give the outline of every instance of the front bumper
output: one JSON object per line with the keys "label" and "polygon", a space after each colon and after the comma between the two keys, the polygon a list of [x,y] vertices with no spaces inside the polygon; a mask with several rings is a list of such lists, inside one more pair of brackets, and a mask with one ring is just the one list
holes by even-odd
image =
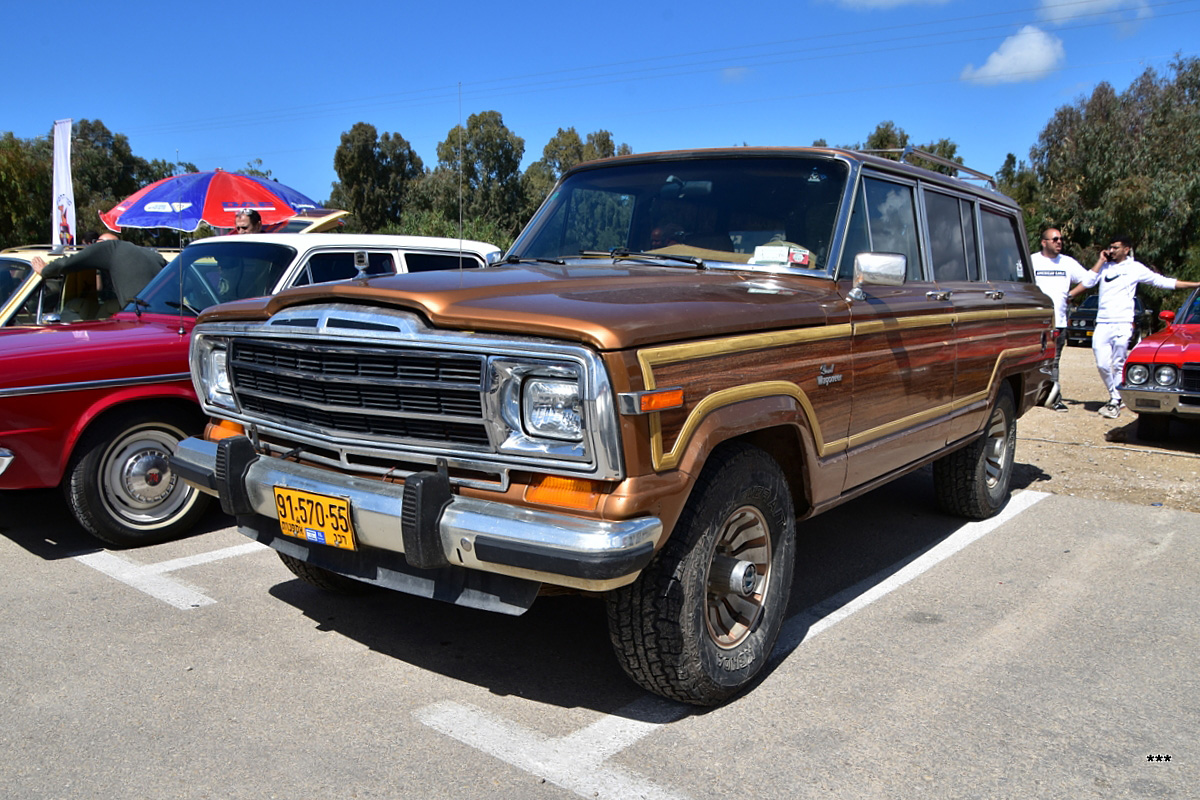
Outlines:
{"label": "front bumper", "polygon": [[1182,391],[1176,388],[1163,389],[1145,388],[1129,388],[1123,383],[1118,390],[1126,406],[1133,412],[1159,414],[1167,414],[1185,417],[1200,417],[1200,393]]}
{"label": "front bumper", "polygon": [[280,535],[276,526],[269,532],[260,524],[244,524],[246,515],[277,518],[273,488],[282,487],[348,499],[358,545],[355,569],[326,567],[371,582],[387,583],[368,574],[372,564],[396,563],[392,554],[406,554],[407,566],[429,574],[447,568],[462,568],[589,591],[603,591],[629,584],[650,560],[662,532],[662,521],[656,517],[609,521],[517,507],[505,503],[461,496],[448,491],[430,491],[426,502],[415,478],[430,477],[436,488],[438,473],[419,473],[401,485],[344,474],[256,454],[244,436],[212,442],[194,437],[181,441],[170,461],[174,473],[203,491],[220,497],[225,512],[237,515],[243,532],[293,556],[298,547],[315,558],[304,558],[325,567],[334,548]]}

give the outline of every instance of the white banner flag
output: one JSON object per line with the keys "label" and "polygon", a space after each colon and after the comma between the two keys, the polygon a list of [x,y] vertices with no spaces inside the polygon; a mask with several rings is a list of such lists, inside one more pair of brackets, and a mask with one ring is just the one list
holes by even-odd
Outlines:
{"label": "white banner flag", "polygon": [[55,249],[76,244],[76,221],[71,170],[71,147],[72,119],[58,120],[54,125],[53,194],[52,231],[52,243]]}

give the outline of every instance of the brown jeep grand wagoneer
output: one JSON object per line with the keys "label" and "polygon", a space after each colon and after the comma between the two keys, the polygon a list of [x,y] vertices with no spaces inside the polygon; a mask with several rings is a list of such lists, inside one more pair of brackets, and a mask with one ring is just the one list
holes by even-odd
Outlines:
{"label": "brown jeep grand wagoneer", "polygon": [[580,165],[565,175],[497,268],[361,279],[220,306],[203,314],[192,339],[192,374],[204,408],[220,422],[181,444],[172,462],[179,475],[219,498],[245,534],[273,546],[296,575],[320,587],[345,590],[361,581],[480,608],[522,614],[543,586],[601,593],[607,602],[612,644],[627,674],[651,691],[689,703],[717,704],[750,684],[766,663],[787,607],[796,553],[796,523],[932,461],[937,496],[946,510],[978,519],[998,512],[1009,495],[1016,419],[1045,395],[1053,347],[1051,303],[1032,283],[1021,212],[1008,198],[956,178],[868,154],[837,149],[735,149],[634,155]]}

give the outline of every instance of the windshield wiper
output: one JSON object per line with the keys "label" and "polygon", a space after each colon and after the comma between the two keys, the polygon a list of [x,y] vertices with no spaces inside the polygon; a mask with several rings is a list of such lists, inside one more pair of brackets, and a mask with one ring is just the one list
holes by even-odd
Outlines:
{"label": "windshield wiper", "polygon": [[669,260],[688,264],[700,269],[707,269],[705,262],[698,257],[665,253],[634,251],[618,248],[609,251],[587,250],[581,251],[580,255],[587,257],[608,257],[614,260]]}
{"label": "windshield wiper", "polygon": [[198,316],[201,312],[201,310],[194,307],[185,299],[180,304],[173,301],[164,301],[164,304],[169,307],[178,309],[182,308],[192,313],[193,315]]}
{"label": "windshield wiper", "polygon": [[533,258],[514,255],[510,255],[500,263],[508,264],[531,263],[543,263],[561,266],[565,265],[565,261],[561,259]]}

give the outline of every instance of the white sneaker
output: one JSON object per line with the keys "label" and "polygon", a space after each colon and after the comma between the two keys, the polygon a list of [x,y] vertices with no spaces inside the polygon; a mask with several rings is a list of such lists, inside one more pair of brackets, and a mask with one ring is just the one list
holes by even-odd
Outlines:
{"label": "white sneaker", "polygon": [[1100,408],[1098,413],[1105,418],[1114,419],[1119,417],[1121,408],[1124,403],[1110,401],[1109,403]]}

